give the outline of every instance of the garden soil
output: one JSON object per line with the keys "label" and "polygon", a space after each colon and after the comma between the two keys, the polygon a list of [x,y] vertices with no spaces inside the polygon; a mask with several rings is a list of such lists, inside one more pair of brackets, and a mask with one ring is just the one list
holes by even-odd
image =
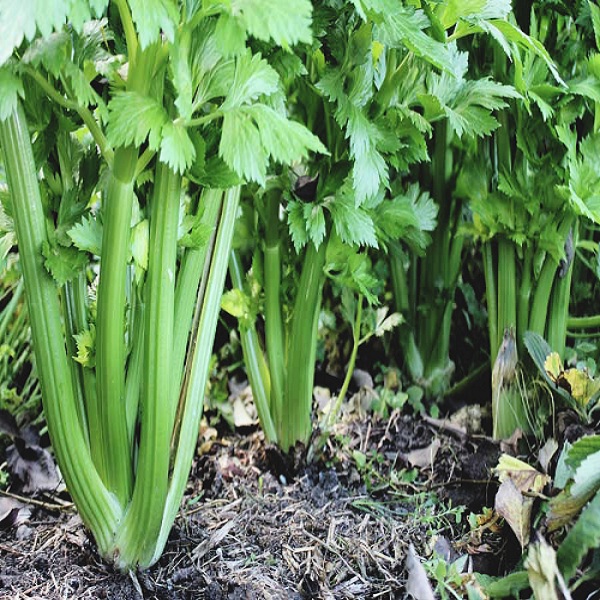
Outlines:
{"label": "garden soil", "polygon": [[[0,598],[9,600],[106,598],[118,600],[235,599],[318,599],[404,598],[407,593],[409,547],[421,558],[437,553],[449,561],[467,553],[470,571],[496,572],[510,569],[521,553],[509,528],[485,524],[484,507],[492,507],[497,483],[491,474],[502,448],[482,434],[470,433],[465,423],[411,417],[395,412],[388,418],[366,417],[359,410],[345,416],[311,463],[304,461],[305,451],[300,448],[292,460],[265,445],[261,432],[253,427],[226,437],[208,426],[204,429],[182,507],[160,562],[145,572],[118,573],[99,557],[66,493],[20,497],[27,509],[26,518],[4,519],[5,526],[0,532]],[[482,526],[475,531],[467,523],[468,514],[480,515]]]}

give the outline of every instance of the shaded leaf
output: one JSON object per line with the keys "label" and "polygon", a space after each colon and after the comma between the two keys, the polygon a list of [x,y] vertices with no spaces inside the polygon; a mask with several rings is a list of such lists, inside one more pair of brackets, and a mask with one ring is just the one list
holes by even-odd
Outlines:
{"label": "shaded leaf", "polygon": [[524,565],[527,570],[530,584],[535,598],[547,600],[558,600],[559,597],[556,589],[556,578],[559,573],[556,560],[556,554],[553,548],[545,541],[543,537],[539,537],[538,541],[530,545],[527,557],[525,561]]}

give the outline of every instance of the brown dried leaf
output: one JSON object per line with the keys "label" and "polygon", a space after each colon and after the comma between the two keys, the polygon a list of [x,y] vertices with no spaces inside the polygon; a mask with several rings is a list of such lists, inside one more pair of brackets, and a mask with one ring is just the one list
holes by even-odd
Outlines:
{"label": "brown dried leaf", "polygon": [[40,447],[31,436],[26,441],[25,437],[16,437],[14,443],[6,449],[7,464],[13,475],[23,483],[22,490],[27,493],[46,491],[58,492],[63,490],[64,486],[57,467],[52,456],[47,449]]}
{"label": "brown dried leaf", "polygon": [[556,578],[559,573],[556,560],[556,554],[553,548],[545,541],[543,537],[539,537],[539,540],[532,544],[529,549],[524,565],[528,573],[529,583],[536,598],[547,600],[558,600],[556,585]]}
{"label": "brown dried leaf", "polygon": [[505,478],[497,491],[495,499],[495,509],[506,521],[509,525],[523,548],[529,543],[530,532],[531,515],[533,503],[533,498],[525,497],[517,487],[513,479],[509,478]]}
{"label": "brown dried leaf", "polygon": [[435,460],[437,453],[441,446],[441,442],[437,437],[426,447],[414,450],[405,455],[405,459],[414,467],[425,468],[431,467]]}
{"label": "brown dried leaf", "polygon": [[541,473],[526,463],[514,457],[504,454],[500,458],[497,466],[494,471],[502,483],[508,479],[512,480],[517,489],[522,492],[528,492],[541,493],[545,485],[550,482],[550,476]]}
{"label": "brown dried leaf", "polygon": [[553,438],[549,438],[544,445],[540,450],[538,455],[538,459],[541,467],[545,473],[548,473],[548,469],[551,461],[553,457],[557,451],[559,447],[558,442]]}

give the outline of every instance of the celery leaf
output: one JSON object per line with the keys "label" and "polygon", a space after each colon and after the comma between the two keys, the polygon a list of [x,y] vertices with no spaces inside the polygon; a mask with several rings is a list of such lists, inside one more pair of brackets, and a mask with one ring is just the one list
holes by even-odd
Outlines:
{"label": "celery leaf", "polygon": [[233,79],[228,82],[229,91],[221,107],[224,111],[250,103],[256,100],[261,96],[268,96],[272,94],[278,89],[279,77],[276,71],[258,54],[252,55],[249,49],[237,58],[233,75]]}
{"label": "celery leaf", "polygon": [[170,121],[163,126],[161,143],[160,160],[168,165],[173,170],[182,174],[192,163],[195,157],[195,150],[194,145],[183,125],[174,123]]}
{"label": "celery leaf", "polygon": [[102,226],[99,221],[91,216],[85,216],[75,225],[66,233],[76,247],[80,250],[88,252],[98,256],[101,256],[102,240]]}
{"label": "celery leaf", "polygon": [[278,45],[285,47],[299,42],[310,43],[312,39],[311,25],[312,5],[309,0],[297,0],[293,2],[282,2],[278,0],[232,0],[231,5],[231,11],[239,20],[250,34],[263,41],[267,42],[272,40]]}
{"label": "celery leaf", "polygon": [[108,106],[110,117],[107,134],[112,146],[122,146],[133,144],[139,146],[148,138],[149,147],[153,150],[159,149],[162,128],[168,120],[167,113],[161,104],[152,98],[140,94],[136,92],[117,92]]}
{"label": "celery leaf", "polygon": [[7,67],[0,67],[0,121],[7,119],[16,108],[19,97],[24,98],[24,91],[21,79],[17,76]]}
{"label": "celery leaf", "polygon": [[374,224],[371,216],[362,206],[356,206],[352,192],[349,193],[347,182],[336,196],[334,201],[327,205],[332,216],[335,229],[341,240],[345,243],[353,246],[360,245],[365,245],[376,248],[378,247]]}
{"label": "celery leaf", "polygon": [[142,49],[159,40],[162,32],[170,42],[174,41],[175,33],[175,27],[179,21],[179,15],[175,4],[169,0],[130,0],[129,3],[131,9],[132,17],[136,25]]}
{"label": "celery leaf", "polygon": [[44,241],[42,247],[42,254],[44,257],[44,265],[55,281],[61,286],[72,279],[80,273],[83,268],[88,264],[88,259],[85,253],[81,252],[73,247],[66,247]]}
{"label": "celery leaf", "polygon": [[228,111],[224,117],[222,127],[222,135],[219,147],[219,154],[231,169],[247,180],[263,184],[265,180],[268,155],[261,143],[260,134],[249,113],[241,110]]}

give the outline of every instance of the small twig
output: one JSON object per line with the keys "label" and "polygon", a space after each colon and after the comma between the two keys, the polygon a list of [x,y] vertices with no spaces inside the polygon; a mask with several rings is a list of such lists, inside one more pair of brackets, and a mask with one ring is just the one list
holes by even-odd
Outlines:
{"label": "small twig", "polygon": [[62,511],[70,509],[74,507],[74,504],[71,502],[66,502],[63,504],[56,503],[46,502],[28,497],[23,496],[4,490],[0,490],[0,494],[22,502],[27,504],[31,504],[48,510],[58,510]]}

